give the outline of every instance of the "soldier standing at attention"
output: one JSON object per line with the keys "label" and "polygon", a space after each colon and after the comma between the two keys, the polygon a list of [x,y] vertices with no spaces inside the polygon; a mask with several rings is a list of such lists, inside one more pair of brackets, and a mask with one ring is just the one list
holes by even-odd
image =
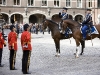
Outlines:
{"label": "soldier standing at attention", "polygon": [[22,70],[23,74],[31,74],[29,71],[30,58],[31,54],[32,47],[31,46],[31,36],[30,31],[29,33],[30,28],[28,24],[25,24],[24,26],[24,30],[21,36],[21,44],[23,52],[22,63]]}
{"label": "soldier standing at attention", "polygon": [[9,62],[10,64],[10,70],[17,70],[15,67],[15,62],[17,49],[17,38],[16,29],[14,25],[11,25],[10,28],[11,31],[8,35],[8,45],[10,52]]}
{"label": "soldier standing at attention", "polygon": [[4,40],[2,35],[2,31],[0,27],[0,67],[3,67],[5,65],[1,64],[2,60],[2,58],[3,46],[3,44],[5,48],[6,44]]}

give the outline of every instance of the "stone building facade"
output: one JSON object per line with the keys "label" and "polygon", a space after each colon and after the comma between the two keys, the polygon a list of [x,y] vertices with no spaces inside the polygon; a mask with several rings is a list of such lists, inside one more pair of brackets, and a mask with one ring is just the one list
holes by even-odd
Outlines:
{"label": "stone building facade", "polygon": [[100,0],[0,0],[0,14],[1,12],[4,18],[7,23],[11,23],[13,21],[18,21],[18,23],[41,23],[43,19],[47,18],[48,19],[52,19],[52,20],[57,22],[61,20],[60,19],[58,15],[58,13],[62,10],[60,9],[64,7],[68,8],[68,13],[70,18],[75,20],[79,22],[83,22],[82,21],[84,18],[86,13],[85,12],[86,8],[91,8],[92,10],[93,22],[96,23],[100,23]]}

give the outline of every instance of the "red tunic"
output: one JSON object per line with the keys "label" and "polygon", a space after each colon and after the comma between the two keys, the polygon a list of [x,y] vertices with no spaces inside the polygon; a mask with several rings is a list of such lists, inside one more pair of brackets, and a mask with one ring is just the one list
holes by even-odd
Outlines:
{"label": "red tunic", "polygon": [[3,48],[3,46],[5,43],[5,42],[2,36],[2,33],[0,31],[0,48]]}
{"label": "red tunic", "polygon": [[26,31],[24,31],[21,36],[21,42],[22,50],[32,50],[31,41],[31,36],[30,32]]}
{"label": "red tunic", "polygon": [[16,49],[17,51],[17,36],[16,32],[10,32],[8,35],[8,46],[10,51],[12,46],[13,47],[15,51]]}

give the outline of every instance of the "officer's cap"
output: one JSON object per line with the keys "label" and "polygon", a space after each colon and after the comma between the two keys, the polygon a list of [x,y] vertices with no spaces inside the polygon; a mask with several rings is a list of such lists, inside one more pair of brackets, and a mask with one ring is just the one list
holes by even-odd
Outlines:
{"label": "officer's cap", "polygon": [[29,26],[30,25],[26,24],[24,26],[24,30],[26,30]]}
{"label": "officer's cap", "polygon": [[10,27],[10,31],[11,30],[16,27],[13,25],[11,25]]}
{"label": "officer's cap", "polygon": [[93,11],[91,9],[87,9],[87,11]]}
{"label": "officer's cap", "polygon": [[68,10],[68,8],[64,7],[63,8],[64,10]]}

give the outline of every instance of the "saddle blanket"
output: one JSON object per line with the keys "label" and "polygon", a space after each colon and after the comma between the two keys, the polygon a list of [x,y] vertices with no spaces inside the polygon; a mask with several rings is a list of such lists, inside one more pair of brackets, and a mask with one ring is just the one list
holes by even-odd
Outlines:
{"label": "saddle blanket", "polygon": [[70,28],[67,28],[65,31],[66,34],[72,34],[72,32]]}
{"label": "saddle blanket", "polygon": [[[92,26],[91,28],[87,30],[87,34],[99,34],[95,26]],[[82,29],[81,31],[82,27],[81,25],[80,30],[82,34]],[[90,30],[90,31],[89,32],[89,30]]]}

